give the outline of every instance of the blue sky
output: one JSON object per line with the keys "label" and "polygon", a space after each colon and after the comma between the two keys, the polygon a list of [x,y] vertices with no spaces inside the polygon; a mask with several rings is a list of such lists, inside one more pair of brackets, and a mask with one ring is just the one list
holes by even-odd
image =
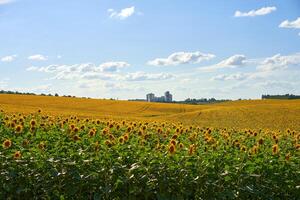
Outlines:
{"label": "blue sky", "polygon": [[0,0],[0,89],[36,92],[67,94],[100,98],[145,98],[145,94],[151,92],[161,96],[165,90],[170,90],[176,100],[181,100],[189,97],[194,98],[259,98],[263,94],[281,94],[289,93],[300,94],[300,1],[296,0],[265,0],[206,0],[167,0],[137,1],[121,0],[117,1],[99,0]]}

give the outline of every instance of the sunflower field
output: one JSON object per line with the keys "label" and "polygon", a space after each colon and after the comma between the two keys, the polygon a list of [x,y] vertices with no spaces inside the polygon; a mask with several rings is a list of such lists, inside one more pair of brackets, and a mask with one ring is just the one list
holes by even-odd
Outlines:
{"label": "sunflower field", "polygon": [[0,140],[2,144],[0,148],[0,199],[296,199],[300,197],[300,132],[288,129],[283,131],[273,131],[266,129],[255,130],[231,128],[217,128],[158,121],[97,119],[72,116],[50,116],[39,110],[34,113],[26,115],[17,113],[0,112]]}

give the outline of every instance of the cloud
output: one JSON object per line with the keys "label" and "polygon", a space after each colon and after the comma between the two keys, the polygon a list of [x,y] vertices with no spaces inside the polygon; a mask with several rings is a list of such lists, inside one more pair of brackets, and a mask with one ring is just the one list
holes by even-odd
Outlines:
{"label": "cloud", "polygon": [[131,90],[124,85],[119,83],[109,82],[105,82],[103,86],[104,88],[109,90],[112,91],[122,91],[126,90],[124,91],[128,91]]}
{"label": "cloud", "polygon": [[103,80],[116,79],[120,79],[118,75],[112,73],[114,73],[119,72],[121,68],[126,67],[131,65],[126,62],[105,62],[107,63],[103,63],[98,66],[92,63],[86,63],[70,65],[51,65],[43,67],[38,67],[32,66],[27,68],[26,70],[29,71],[43,72],[46,73],[54,74],[55,75],[49,79],[65,80],[86,79],[86,80],[93,79],[93,80],[98,79]]}
{"label": "cloud", "polygon": [[177,52],[172,54],[166,58],[157,58],[148,62],[149,65],[158,66],[162,66],[175,65],[193,63],[198,63],[205,60],[209,60],[215,57],[215,55],[211,54],[207,54],[197,51],[195,52]]}
{"label": "cloud", "polygon": [[277,54],[271,57],[265,58],[257,67],[258,70],[263,71],[269,71],[282,70],[287,68],[292,65],[300,65],[300,53],[297,53],[295,54],[284,56],[279,55],[281,54]]}
{"label": "cloud", "polygon": [[130,66],[131,65],[125,62],[107,62],[100,65],[100,70],[103,72],[114,72],[119,71],[119,69]]}
{"label": "cloud", "polygon": [[263,7],[259,9],[255,10],[250,10],[249,12],[245,12],[237,11],[235,12],[234,17],[252,17],[266,15],[271,13],[272,12],[276,11],[276,7],[272,6],[273,7]]}
{"label": "cloud", "polygon": [[167,73],[156,73],[154,74],[142,72],[135,72],[133,73],[129,73],[125,76],[125,80],[128,81],[148,81],[165,80],[170,79],[174,77],[175,76]]}
{"label": "cloud", "polygon": [[238,73],[234,74],[223,74],[212,77],[211,80],[216,81],[222,81],[237,80],[244,80],[248,78],[250,76],[247,74],[241,73]]}
{"label": "cloud", "polygon": [[37,54],[35,55],[30,56],[29,55],[28,60],[40,61],[44,61],[47,60],[47,57],[39,54]]}
{"label": "cloud", "polygon": [[10,62],[14,61],[17,56],[18,55],[9,55],[11,56],[6,56],[1,58],[1,61],[4,62]]}
{"label": "cloud", "polygon": [[131,16],[135,13],[135,7],[133,6],[131,7],[125,8],[120,11],[119,12],[114,10],[115,9],[109,9],[106,11],[110,14],[110,18],[114,18],[123,20]]}
{"label": "cloud", "polygon": [[300,29],[300,18],[299,16],[296,20],[292,21],[286,20],[282,22],[281,23],[279,26],[281,28],[287,28]]}
{"label": "cloud", "polygon": [[260,82],[256,84],[256,86],[261,87],[267,89],[284,89],[284,90],[288,89],[290,90],[294,88],[294,83],[293,83],[286,81],[278,81],[268,80],[266,81]]}
{"label": "cloud", "polygon": [[227,68],[234,68],[245,65],[247,61],[246,62],[246,57],[243,55],[242,55],[236,54],[238,55],[234,55],[220,62],[215,65],[210,66],[202,67],[199,68],[200,71],[214,71],[218,69]]}
{"label": "cloud", "polygon": [[14,2],[16,0],[0,0],[0,5],[8,4]]}

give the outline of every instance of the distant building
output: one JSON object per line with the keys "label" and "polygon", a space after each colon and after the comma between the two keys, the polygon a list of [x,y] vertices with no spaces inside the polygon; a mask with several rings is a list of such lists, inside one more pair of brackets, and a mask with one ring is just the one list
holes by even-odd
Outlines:
{"label": "distant building", "polygon": [[153,102],[155,98],[155,95],[152,93],[150,93],[146,95],[146,100],[149,102]]}
{"label": "distant building", "polygon": [[166,91],[165,94],[165,101],[168,102],[172,102],[172,93],[171,95],[169,91]]}
{"label": "distant building", "polygon": [[171,102],[173,101],[172,96],[172,94],[168,91],[166,91],[164,96],[158,97],[157,97],[152,93],[150,93],[146,95],[146,98],[148,102]]}

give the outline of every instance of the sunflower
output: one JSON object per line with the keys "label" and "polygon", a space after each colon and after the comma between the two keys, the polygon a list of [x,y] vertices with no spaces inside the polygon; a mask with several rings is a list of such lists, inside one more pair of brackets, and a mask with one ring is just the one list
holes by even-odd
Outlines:
{"label": "sunflower", "polygon": [[14,159],[20,159],[22,155],[20,151],[16,151],[14,154]]}
{"label": "sunflower", "polygon": [[278,154],[279,150],[278,144],[276,144],[272,146],[272,151],[273,155]]}
{"label": "sunflower", "polygon": [[172,143],[169,147],[169,149],[168,149],[170,154],[174,154],[176,150],[176,148]]}
{"label": "sunflower", "polygon": [[9,127],[14,128],[15,128],[16,125],[15,122],[11,121],[13,122],[10,122]]}
{"label": "sunflower", "polygon": [[76,141],[80,140],[80,137],[78,135],[74,135],[73,138],[74,141]]}
{"label": "sunflower", "polygon": [[261,137],[258,142],[260,146],[261,145],[265,142],[264,141]]}
{"label": "sunflower", "polygon": [[143,131],[141,130],[139,130],[138,133],[139,136],[142,136],[143,135]]}
{"label": "sunflower", "polygon": [[173,138],[170,142],[170,144],[175,146],[176,144],[176,142]]}
{"label": "sunflower", "polygon": [[105,136],[108,132],[107,129],[103,129],[102,132]]}
{"label": "sunflower", "polygon": [[89,133],[90,138],[91,137],[95,136],[95,131],[94,130],[90,130]]}
{"label": "sunflower", "polygon": [[36,128],[33,126],[30,127],[30,132],[35,132]]}
{"label": "sunflower", "polygon": [[176,140],[178,137],[177,133],[176,135],[175,133],[172,137],[172,139]]}
{"label": "sunflower", "polygon": [[73,131],[76,133],[80,132],[79,131],[79,128],[77,127],[75,127]]}
{"label": "sunflower", "polygon": [[36,125],[36,121],[33,119],[30,121],[30,125],[33,127]]}
{"label": "sunflower", "polygon": [[119,143],[123,144],[124,142],[124,137],[120,136],[122,137],[119,137]]}
{"label": "sunflower", "polygon": [[251,150],[252,155],[253,154],[257,154],[259,149],[258,146],[255,145]]}
{"label": "sunflower", "polygon": [[23,130],[23,126],[21,125],[17,125],[15,129],[16,134],[17,133],[21,133]]}
{"label": "sunflower", "polygon": [[129,135],[127,134],[124,135],[124,140],[127,141],[128,141],[129,137]]}
{"label": "sunflower", "polygon": [[180,143],[179,145],[179,149],[180,147],[181,149],[185,147],[184,146],[183,143]]}
{"label": "sunflower", "polygon": [[192,155],[195,151],[195,145],[193,144],[189,146],[189,155]]}
{"label": "sunflower", "polygon": [[73,125],[72,123],[69,127],[70,130],[73,130],[75,127],[74,123]]}
{"label": "sunflower", "polygon": [[105,145],[107,145],[109,147],[113,146],[112,145],[112,143],[108,140],[105,141]]}
{"label": "sunflower", "polygon": [[115,140],[115,139],[114,135],[110,134],[109,135],[110,140]]}
{"label": "sunflower", "polygon": [[7,148],[6,149],[11,147],[12,143],[11,140],[6,139],[3,143],[2,147],[3,145],[3,148]]}

